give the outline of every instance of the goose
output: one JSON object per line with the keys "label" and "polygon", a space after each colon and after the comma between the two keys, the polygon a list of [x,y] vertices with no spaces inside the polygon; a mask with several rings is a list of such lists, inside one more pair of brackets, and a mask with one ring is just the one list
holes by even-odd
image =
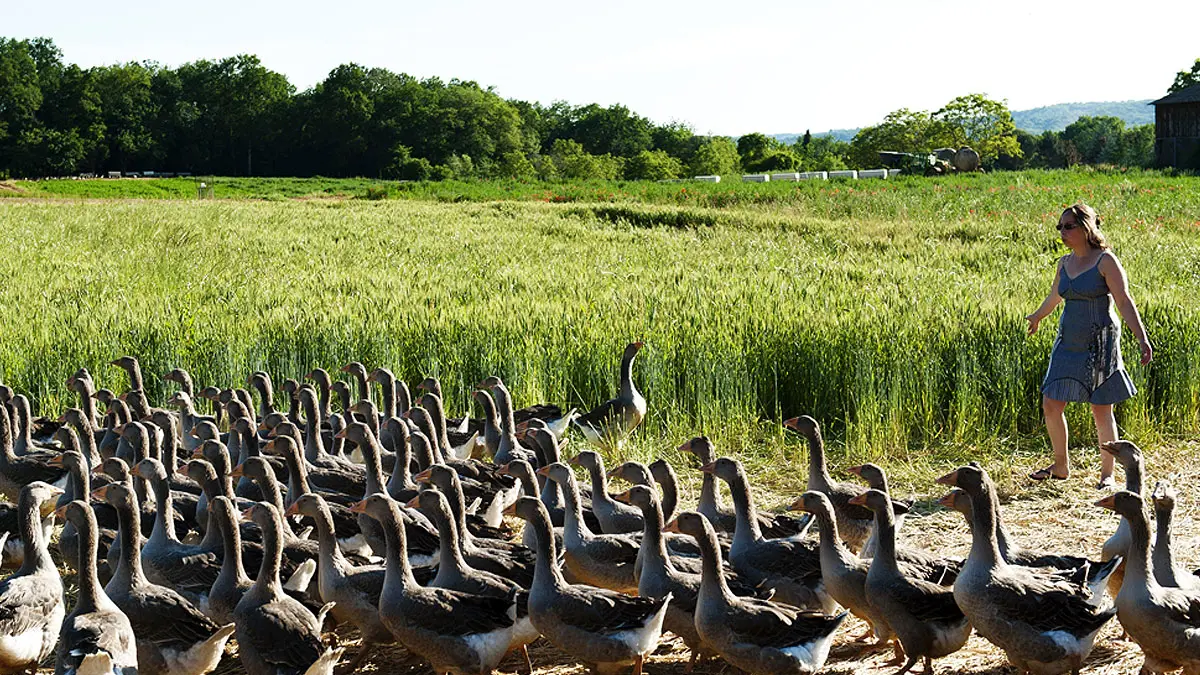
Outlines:
{"label": "goose", "polygon": [[850,549],[857,552],[863,548],[869,536],[874,519],[872,512],[864,507],[849,504],[850,500],[868,489],[861,486],[833,480],[827,469],[824,442],[818,423],[812,417],[802,416],[784,421],[784,427],[795,431],[807,439],[809,451],[809,465],[807,490],[823,492],[829,497],[834,509],[840,534],[845,540]]}
{"label": "goose", "polygon": [[173,500],[166,482],[166,471],[160,462],[152,457],[140,461],[131,471],[132,476],[144,478],[150,485],[156,504],[156,510],[152,533],[141,550],[141,559],[148,578],[156,583],[179,590],[196,598],[203,596],[210,589],[220,570],[220,561],[218,556],[197,546],[182,544],[176,535]]}
{"label": "goose", "polygon": [[529,598],[529,613],[535,627],[552,643],[577,660],[593,665],[597,672],[609,672],[631,663],[633,675],[641,675],[645,658],[657,645],[672,597],[669,593],[662,599],[636,597],[583,584],[568,584],[558,566],[554,540],[547,512],[539,500],[531,497],[522,497],[505,512],[521,518],[535,530],[537,539],[537,560],[535,577]]}
{"label": "goose", "polygon": [[640,510],[613,500],[607,491],[607,483],[603,460],[598,453],[586,449],[567,462],[573,466],[583,466],[588,472],[591,480],[592,500],[592,509],[605,534],[617,534],[641,531],[643,523]]}
{"label": "goose", "polygon": [[1188,571],[1175,565],[1172,549],[1172,536],[1171,527],[1176,495],[1174,488],[1164,481],[1159,481],[1151,495],[1155,513],[1156,528],[1152,556],[1154,578],[1161,586],[1169,588],[1180,588],[1191,591],[1200,590],[1200,578]]}
{"label": "goose", "polygon": [[354,380],[357,386],[358,396],[356,400],[360,401],[371,400],[367,369],[362,363],[355,361],[342,366],[339,370],[350,375]]}
{"label": "goose", "polygon": [[[1009,564],[1025,567],[1055,570],[1065,579],[1076,585],[1086,586],[1093,605],[1098,605],[1103,602],[1108,579],[1123,562],[1123,557],[1119,555],[1105,562],[1093,561],[1080,556],[1066,555],[1028,549],[1017,545],[1004,526],[998,504],[994,508],[998,549],[1002,558]],[[959,488],[954,488],[938,500],[939,505],[958,511],[966,517],[969,527],[972,522],[971,498]]]}
{"label": "goose", "polygon": [[288,409],[286,414],[289,421],[297,426],[301,426],[303,422],[300,412],[300,407],[298,398],[299,390],[301,386],[299,382],[292,378],[286,378],[281,385],[281,389],[286,396],[286,400],[288,404]]}
{"label": "goose", "polygon": [[83,417],[93,434],[101,430],[101,416],[95,406],[95,400],[93,396],[96,390],[93,378],[87,368],[81,368],[66,380],[66,386],[79,396],[79,408],[83,413]]}
{"label": "goose", "polygon": [[897,637],[908,660],[896,674],[907,673],[919,660],[924,659],[925,674],[933,675],[932,660],[955,653],[964,646],[971,632],[971,624],[956,603],[954,590],[922,579],[909,577],[902,572],[897,562],[894,519],[891,496],[879,490],[870,489],[850,500],[851,504],[870,508],[876,515],[875,529],[878,533],[878,551],[871,561],[865,584],[868,603],[884,618]]}
{"label": "goose", "polygon": [[43,532],[42,521],[47,516],[53,517],[56,501],[61,491],[43,482],[33,482],[21,490],[18,501],[18,515],[24,554],[20,568],[13,574],[0,582],[0,672],[36,671],[38,664],[52,654],[65,617],[62,580],[48,550],[48,539]]}
{"label": "goose", "polygon": [[110,365],[119,367],[127,373],[129,380],[129,391],[144,391],[144,382],[140,365],[137,358],[133,356],[125,355],[111,362]]}
{"label": "goose", "polygon": [[766,539],[762,537],[748,481],[740,462],[730,458],[722,457],[700,469],[705,472],[711,472],[728,484],[734,503],[737,522],[730,550],[732,568],[752,583],[776,590],[773,599],[802,608],[819,609],[831,614],[835,608],[834,602],[824,590],[818,548],[813,542],[802,539],[802,535],[786,538]]}
{"label": "goose", "polygon": [[302,604],[283,592],[279,574],[282,554],[281,545],[283,522],[280,512],[271,504],[259,502],[242,514],[258,524],[263,533],[265,555],[254,584],[245,592],[233,611],[240,660],[248,675],[282,675],[286,673],[302,673],[306,675],[331,675],[345,648],[326,648],[321,640],[321,628],[325,614],[332,608],[328,603],[317,616]]}
{"label": "goose", "polygon": [[333,521],[328,505],[320,495],[306,494],[297,499],[287,510],[287,515],[303,515],[315,521],[320,548],[317,581],[320,596],[324,601],[336,603],[330,612],[339,622],[356,626],[362,637],[362,645],[358,654],[348,667],[347,672],[355,672],[366,659],[376,645],[394,643],[394,636],[380,618],[379,605],[385,577],[385,567],[378,565],[355,566],[346,559],[337,544],[333,527]]}
{"label": "goose", "polygon": [[191,397],[195,397],[195,389],[193,380],[188,371],[181,368],[174,368],[162,377],[166,381],[171,381],[176,382],[179,386],[181,391]]}
{"label": "goose", "polygon": [[74,525],[79,534],[79,559],[75,568],[79,570],[79,590],[73,611],[63,620],[56,651],[55,675],[81,675],[107,673],[118,675],[138,675],[136,640],[129,620],[104,592],[100,585],[96,568],[97,544],[97,525],[91,509],[86,502],[77,500],[59,508],[58,512]]}
{"label": "goose", "polygon": [[[1123,467],[1126,482],[1125,489],[1140,495],[1142,491],[1144,468],[1141,450],[1133,442],[1121,440],[1101,444],[1101,451],[1110,455]],[[1115,532],[1104,542],[1101,552],[1101,561],[1107,561],[1118,556],[1124,557],[1130,544],[1129,524],[1122,518]],[[1124,564],[1118,566],[1116,572],[1109,577],[1108,588],[1110,595],[1115,597],[1119,591],[1124,575]]]}
{"label": "goose", "polygon": [[456,527],[450,512],[449,504],[443,494],[436,490],[425,490],[408,502],[409,508],[419,508],[426,513],[432,513],[439,532],[439,539],[441,544],[437,574],[426,584],[430,586],[501,598],[515,597],[517,610],[508,651],[516,650],[521,653],[529,672],[533,673],[527,646],[541,636],[528,616],[528,592],[516,582],[503,576],[473,568],[462,554]]}
{"label": "goose", "polygon": [[638,584],[638,577],[635,573],[639,547],[636,538],[631,535],[593,534],[584,523],[575,476],[567,464],[555,463],[538,469],[538,473],[545,476],[560,487],[565,500],[562,533],[565,567],[574,579],[587,584],[625,593],[636,593]]}
{"label": "goose", "polygon": [[737,597],[730,590],[722,573],[722,560],[713,527],[707,518],[699,513],[684,511],[666,529],[695,537],[702,551],[703,569],[697,600],[695,618],[697,633],[704,643],[731,665],[747,672],[769,675],[800,675],[818,672],[823,668],[831,647],[833,635],[849,614],[845,611],[829,616],[762,599]]}
{"label": "goose", "polygon": [[638,392],[633,382],[632,375],[633,362],[637,354],[644,346],[644,342],[639,341],[630,344],[625,348],[621,363],[620,376],[620,389],[618,395],[576,418],[574,422],[589,442],[602,448],[620,449],[626,439],[642,423],[647,411],[646,399]]}
{"label": "goose", "polygon": [[312,380],[315,384],[319,399],[319,424],[323,426],[328,423],[332,416],[331,409],[331,395],[332,379],[328,371],[321,368],[315,368],[305,375],[305,379]]}
{"label": "goose", "polygon": [[99,488],[93,496],[116,509],[120,521],[121,539],[120,560],[111,580],[105,587],[105,592],[129,620],[136,638],[139,673],[164,673],[184,675],[202,675],[215,669],[219,663],[226,643],[235,630],[232,623],[219,626],[181,595],[170,588],[152,583],[145,577],[140,559],[141,534],[135,493],[122,484],[112,483]]}
{"label": "goose", "polygon": [[1092,648],[1096,634],[1117,613],[1115,607],[1101,608],[1093,605],[1087,592],[1054,574],[1007,564],[1000,555],[995,532],[994,487],[984,469],[968,464],[937,479],[938,483],[963,489],[972,503],[972,544],[969,557],[954,585],[954,599],[977,633],[1004,651],[1010,662],[1019,669],[1039,675],[1055,675],[1068,672],[1077,674]]}
{"label": "goose", "polygon": [[[64,503],[63,499],[70,496],[72,502],[77,498],[87,500],[91,492],[91,473],[85,466],[85,460],[77,448],[77,437],[71,428],[63,428],[56,432],[56,436],[66,441],[64,452],[51,461],[66,467],[71,478],[58,506]],[[105,504],[99,503],[92,507],[100,528],[98,532],[101,551],[107,557],[107,547],[112,543],[112,531],[117,527],[116,512]],[[79,555],[78,547],[79,543],[78,533],[70,521],[63,524],[57,543],[59,552],[64,562],[69,566],[74,564]],[[43,533],[48,542],[54,519],[48,518],[43,524]],[[102,575],[108,577],[111,573],[106,564]]]}
{"label": "goose", "polygon": [[379,367],[369,372],[366,380],[370,383],[378,383],[380,387],[381,416],[385,419],[398,416],[396,395],[397,379],[391,370],[385,367]]}
{"label": "goose", "polygon": [[1141,673],[1165,673],[1182,669],[1184,673],[1200,673],[1200,589],[1165,587],[1159,584],[1151,570],[1150,533],[1142,497],[1133,491],[1123,490],[1097,500],[1096,505],[1116,512],[1129,524],[1130,544],[1127,552],[1125,577],[1115,601],[1115,610],[1123,627],[1143,651],[1145,658]]}
{"label": "goose", "polygon": [[419,585],[414,577],[406,549],[405,528],[401,525],[400,506],[384,494],[373,494],[352,507],[355,511],[374,516],[382,525],[387,539],[386,574],[379,605],[380,619],[406,648],[429,661],[435,672],[459,675],[478,675],[492,672],[507,653],[512,637],[516,615],[516,590],[509,596],[501,598]]}

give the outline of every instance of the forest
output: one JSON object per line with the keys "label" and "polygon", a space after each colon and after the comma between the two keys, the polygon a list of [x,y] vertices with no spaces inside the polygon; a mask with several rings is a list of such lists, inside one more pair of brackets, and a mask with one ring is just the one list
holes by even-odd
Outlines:
{"label": "forest", "polygon": [[788,144],[758,132],[736,138],[697,135],[686,123],[657,124],[622,105],[542,103],[507,99],[477,82],[418,77],[352,63],[340,65],[316,86],[302,91],[251,54],[168,67],[149,61],[84,68],[66,62],[52,39],[0,39],[0,178],[29,178],[146,171],[232,176],[361,177],[394,180],[501,178],[552,180],[593,179],[655,180],[709,174],[878,167],[878,150],[924,152],[937,147],[970,145],[980,151],[987,169],[1054,168],[1093,164],[1145,167],[1153,162],[1153,125],[1130,127],[1116,117],[1083,117],[1062,132],[1026,133],[1016,128],[1006,104],[976,93],[959,96],[935,112],[896,110],[878,124],[861,129],[850,142],[808,133]]}

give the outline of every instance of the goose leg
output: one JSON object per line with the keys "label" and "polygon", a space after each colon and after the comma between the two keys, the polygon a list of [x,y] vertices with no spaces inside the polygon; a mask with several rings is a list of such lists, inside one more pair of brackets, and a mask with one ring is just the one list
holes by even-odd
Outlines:
{"label": "goose leg", "polygon": [[699,650],[694,650],[691,655],[689,662],[685,670],[685,675],[689,675],[693,672],[696,665],[699,660]]}
{"label": "goose leg", "polygon": [[932,664],[932,658],[929,656],[925,656],[924,659],[925,670],[924,671],[924,675],[934,675],[934,670]]}
{"label": "goose leg", "polygon": [[920,658],[916,656],[910,657],[902,668],[891,675],[903,675],[907,672],[916,664],[919,659]]}
{"label": "goose leg", "polygon": [[526,672],[530,675],[532,675],[533,671],[532,663],[529,654],[528,650],[527,645],[521,645],[519,649],[524,658],[526,668]]}
{"label": "goose leg", "polygon": [[644,657],[639,654],[635,658],[633,666],[632,675],[642,675],[643,671],[643,667]]}
{"label": "goose leg", "polygon": [[898,639],[893,642],[893,659],[883,664],[886,666],[894,666],[902,664],[905,662],[905,654],[902,645]]}

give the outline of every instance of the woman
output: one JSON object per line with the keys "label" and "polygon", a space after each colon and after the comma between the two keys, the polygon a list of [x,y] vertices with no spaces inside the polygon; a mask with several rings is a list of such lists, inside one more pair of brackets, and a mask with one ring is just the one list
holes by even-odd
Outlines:
{"label": "woman", "polygon": [[[1154,354],[1136,307],[1128,292],[1126,274],[1100,230],[1100,219],[1093,208],[1081,202],[1063,211],[1057,226],[1063,243],[1073,251],[1059,260],[1051,291],[1038,309],[1027,317],[1029,335],[1035,333],[1041,321],[1050,314],[1062,300],[1066,300],[1042,389],[1044,415],[1054,454],[1054,463],[1029,475],[1034,481],[1069,478],[1068,431],[1064,413],[1067,401],[1090,402],[1099,444],[1118,439],[1112,405],[1135,395],[1136,390],[1124,368],[1120,352],[1121,325],[1113,311],[1113,305],[1139,340],[1142,365],[1149,364]],[[1113,485],[1113,456],[1102,452],[1103,458],[1099,489]]]}

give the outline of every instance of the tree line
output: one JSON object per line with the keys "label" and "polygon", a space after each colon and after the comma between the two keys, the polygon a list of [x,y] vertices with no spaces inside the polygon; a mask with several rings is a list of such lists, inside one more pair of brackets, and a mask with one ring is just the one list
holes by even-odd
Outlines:
{"label": "tree line", "polygon": [[353,64],[340,65],[316,86],[300,92],[280,73],[268,69],[253,54],[192,62],[173,68],[147,61],[86,68],[66,63],[52,40],[0,38],[0,177],[42,177],[118,171],[166,171],[235,176],[354,176],[416,180],[487,177],[551,180],[585,178],[659,179],[747,171],[824,170],[879,167],[879,150],[925,152],[936,147],[974,146],[988,167],[1057,166],[1098,162],[1143,166],[1152,162],[1153,129],[1127,128],[1117,118],[1083,118],[1065,132],[1032,136],[1016,130],[1006,104],[975,94],[958,97],[936,112],[895,111],[848,142],[807,133],[791,145],[757,132],[736,139],[698,135],[683,123],[657,124],[623,106],[549,104],[506,99],[474,82],[412,76]]}

